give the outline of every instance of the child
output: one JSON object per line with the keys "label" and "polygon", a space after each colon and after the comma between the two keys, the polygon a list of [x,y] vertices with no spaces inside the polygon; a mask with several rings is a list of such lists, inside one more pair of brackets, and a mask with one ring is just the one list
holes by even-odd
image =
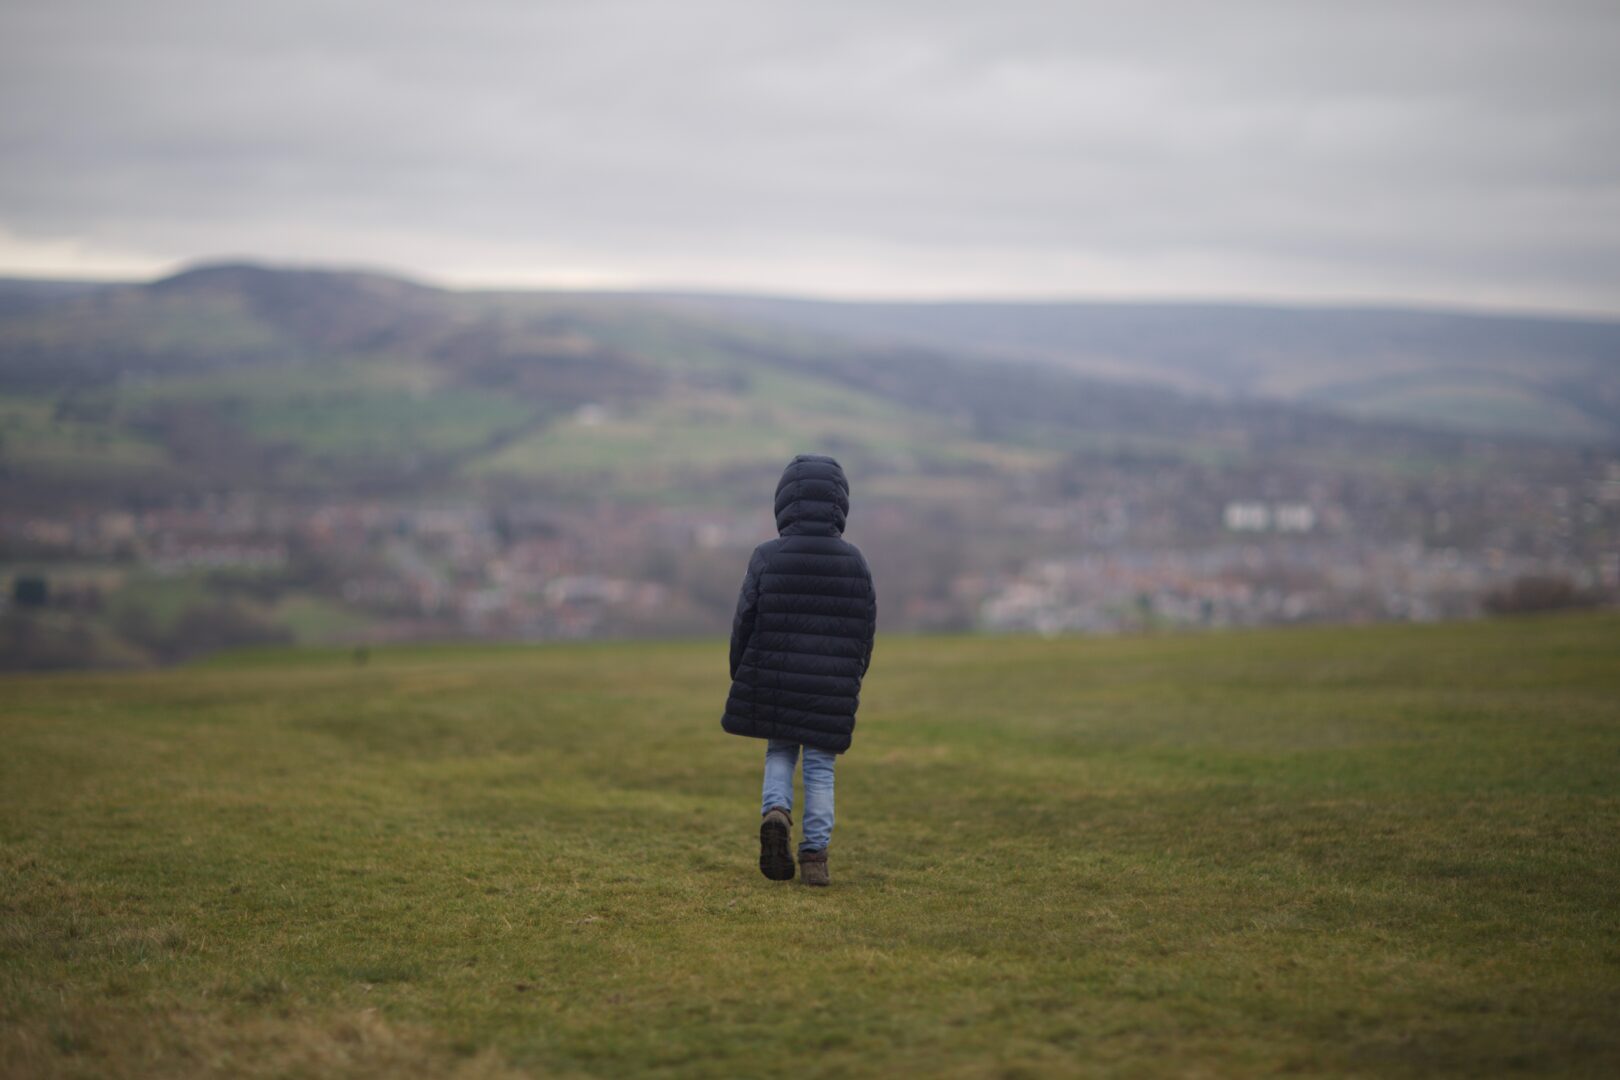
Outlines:
{"label": "child", "polygon": [[800,859],[805,885],[829,885],[827,849],[834,823],[834,764],[851,743],[861,683],[869,665],[875,633],[876,603],[870,572],[858,548],[841,538],[848,509],[849,486],[841,466],[829,456],[799,455],[789,464],[776,489],[775,514],[779,537],[761,544],[751,556],[739,598],[730,645],[731,688],[721,726],[729,733],[767,739],[760,836],[762,873],[771,880],[790,880],[795,872],[790,843],[794,767],[802,746],[805,801]]}

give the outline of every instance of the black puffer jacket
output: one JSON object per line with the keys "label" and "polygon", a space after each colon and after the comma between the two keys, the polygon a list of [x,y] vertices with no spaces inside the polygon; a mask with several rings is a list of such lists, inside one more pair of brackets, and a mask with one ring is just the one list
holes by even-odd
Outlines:
{"label": "black puffer jacket", "polygon": [[842,754],[851,742],[862,679],[870,663],[875,631],[876,603],[870,572],[858,548],[841,538],[848,510],[848,484],[840,464],[828,456],[800,455],[788,466],[776,490],[775,509],[779,538],[761,544],[752,554],[740,595],[731,638],[730,667],[733,680],[721,726],[728,732],[749,737],[782,739]]}

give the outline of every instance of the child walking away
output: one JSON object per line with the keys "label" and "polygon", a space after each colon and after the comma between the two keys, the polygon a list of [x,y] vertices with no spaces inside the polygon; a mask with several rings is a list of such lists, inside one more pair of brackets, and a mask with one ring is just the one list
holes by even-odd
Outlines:
{"label": "child walking away", "polygon": [[870,571],[858,548],[841,538],[849,506],[849,485],[839,462],[827,456],[800,455],[787,467],[776,489],[775,514],[779,537],[759,545],[750,558],[738,603],[730,644],[731,687],[721,726],[730,733],[767,740],[760,831],[760,869],[771,880],[791,880],[795,871],[790,845],[794,769],[802,751],[805,806],[799,857],[805,885],[829,885],[827,851],[834,823],[834,768],[837,756],[850,747],[862,680],[871,662],[877,607]]}

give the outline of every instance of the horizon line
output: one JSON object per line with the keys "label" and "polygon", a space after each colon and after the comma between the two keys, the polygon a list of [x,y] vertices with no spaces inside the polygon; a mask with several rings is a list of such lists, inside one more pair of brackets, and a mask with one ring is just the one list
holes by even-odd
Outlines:
{"label": "horizon line", "polygon": [[1211,307],[1344,312],[1395,312],[1620,324],[1620,311],[1571,306],[1474,303],[1460,300],[1382,296],[1293,297],[1261,294],[1101,293],[951,293],[862,295],[814,291],[787,291],[673,283],[595,284],[443,279],[386,266],[337,261],[273,260],[250,256],[222,256],[183,260],[150,275],[108,275],[35,272],[23,267],[0,266],[0,280],[109,287],[151,285],[197,271],[241,267],[276,272],[308,272],[383,277],[436,290],[458,293],[518,293],[694,299],[731,299],[856,306],[1070,306]]}

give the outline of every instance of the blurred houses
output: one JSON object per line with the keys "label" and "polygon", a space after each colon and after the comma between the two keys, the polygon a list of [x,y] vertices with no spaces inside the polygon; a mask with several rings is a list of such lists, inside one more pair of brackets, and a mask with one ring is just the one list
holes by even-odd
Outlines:
{"label": "blurred houses", "polygon": [[[1064,477],[1037,476],[987,509],[950,500],[922,504],[858,493],[850,531],[868,550],[881,586],[885,630],[970,629],[1048,634],[1465,617],[1484,612],[1489,597],[1529,578],[1565,580],[1575,596],[1600,597],[1620,585],[1620,462],[1602,462],[1562,486],[1538,487],[1510,478],[1497,483],[1384,486],[1323,481],[1309,498],[1253,498],[1240,491],[1245,480],[1171,475],[1166,469],[1090,470],[1077,494],[1063,494]],[[0,509],[0,539],[13,560],[32,561],[49,583],[48,609],[114,620],[121,632],[166,654],[205,649],[209,642],[175,643],[117,598],[178,596],[208,612],[223,597],[259,614],[302,612],[308,640],[387,640],[461,637],[528,640],[724,632],[747,550],[773,532],[768,506],[732,510],[627,503],[317,500],[308,504],[246,495],[183,507],[43,516]],[[227,640],[256,641],[252,620],[235,619]],[[934,545],[915,542],[920,519],[945,540]],[[10,582],[2,605],[16,609]]]}

